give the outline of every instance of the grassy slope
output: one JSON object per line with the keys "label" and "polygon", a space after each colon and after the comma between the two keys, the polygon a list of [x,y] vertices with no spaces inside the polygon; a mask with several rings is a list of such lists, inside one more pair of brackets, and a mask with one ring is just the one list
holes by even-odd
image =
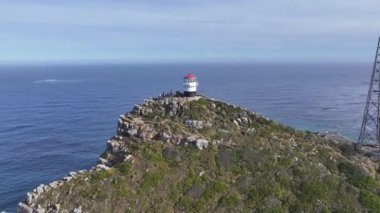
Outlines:
{"label": "grassy slope", "polygon": [[[51,202],[60,202],[62,207],[70,209],[78,206],[96,212],[119,212],[143,210],[147,211],[172,212],[184,210],[190,212],[223,211],[244,212],[250,210],[302,211],[334,211],[349,212],[367,209],[380,209],[380,184],[376,172],[367,170],[348,158],[338,149],[328,145],[319,136],[291,128],[255,115],[222,103],[202,99],[191,103],[179,116],[171,117],[155,112],[144,118],[145,122],[154,123],[156,127],[175,133],[190,133],[199,135],[211,141],[222,139],[234,142],[228,145],[212,146],[201,151],[191,146],[187,147],[174,145],[158,141],[136,142],[131,141],[127,144],[133,150],[134,162],[124,162],[107,171],[103,170],[95,173],[86,173],[58,188],[46,193],[39,202],[44,206]],[[183,125],[183,118],[207,120],[213,123],[212,127],[200,130],[190,129]],[[232,121],[242,114],[251,119],[251,124],[238,128]],[[255,129],[253,133],[246,130],[251,128]]]}

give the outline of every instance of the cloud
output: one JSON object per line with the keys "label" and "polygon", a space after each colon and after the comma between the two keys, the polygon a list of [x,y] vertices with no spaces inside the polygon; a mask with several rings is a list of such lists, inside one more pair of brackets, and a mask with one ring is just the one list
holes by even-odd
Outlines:
{"label": "cloud", "polygon": [[[39,0],[35,1],[1,1],[0,6],[0,47],[5,50],[0,55],[3,60],[51,60],[63,59],[72,60],[91,59],[160,60],[209,60],[227,59],[240,60],[346,60],[353,58],[365,61],[371,55],[380,25],[377,21],[380,17],[376,1],[366,0],[359,2],[351,0],[343,1],[335,0],[327,1],[291,0],[267,1],[263,0],[251,1],[246,0],[226,1],[203,1],[199,0],[187,1],[174,0],[166,1],[159,0],[121,1],[46,1]],[[351,52],[349,47],[356,48]]]}

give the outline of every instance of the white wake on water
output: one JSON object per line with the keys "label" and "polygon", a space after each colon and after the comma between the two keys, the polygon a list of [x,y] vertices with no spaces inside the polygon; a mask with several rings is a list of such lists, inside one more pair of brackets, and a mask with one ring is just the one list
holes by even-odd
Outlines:
{"label": "white wake on water", "polygon": [[43,79],[45,80],[41,80],[33,81],[33,83],[73,83],[82,82],[85,80],[69,80],[53,79]]}

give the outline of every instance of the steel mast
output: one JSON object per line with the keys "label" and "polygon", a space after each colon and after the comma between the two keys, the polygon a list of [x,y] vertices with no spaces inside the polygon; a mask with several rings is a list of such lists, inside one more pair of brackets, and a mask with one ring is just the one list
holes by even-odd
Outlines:
{"label": "steel mast", "polygon": [[380,123],[379,125],[380,119],[380,61],[379,61],[380,37],[379,37],[372,74],[366,103],[362,124],[360,134],[357,143],[360,146],[378,146],[380,149]]}

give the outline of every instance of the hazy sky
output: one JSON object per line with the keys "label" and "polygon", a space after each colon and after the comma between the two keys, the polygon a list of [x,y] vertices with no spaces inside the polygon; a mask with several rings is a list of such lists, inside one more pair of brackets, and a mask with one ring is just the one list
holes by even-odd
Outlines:
{"label": "hazy sky", "polygon": [[129,0],[78,0],[74,1],[64,0],[0,0],[0,62],[35,61],[109,61],[134,62],[227,61],[339,61],[347,62],[356,61],[372,61],[380,30],[380,2],[376,0],[322,0],[318,1],[300,0],[279,0],[275,1],[263,0]]}

